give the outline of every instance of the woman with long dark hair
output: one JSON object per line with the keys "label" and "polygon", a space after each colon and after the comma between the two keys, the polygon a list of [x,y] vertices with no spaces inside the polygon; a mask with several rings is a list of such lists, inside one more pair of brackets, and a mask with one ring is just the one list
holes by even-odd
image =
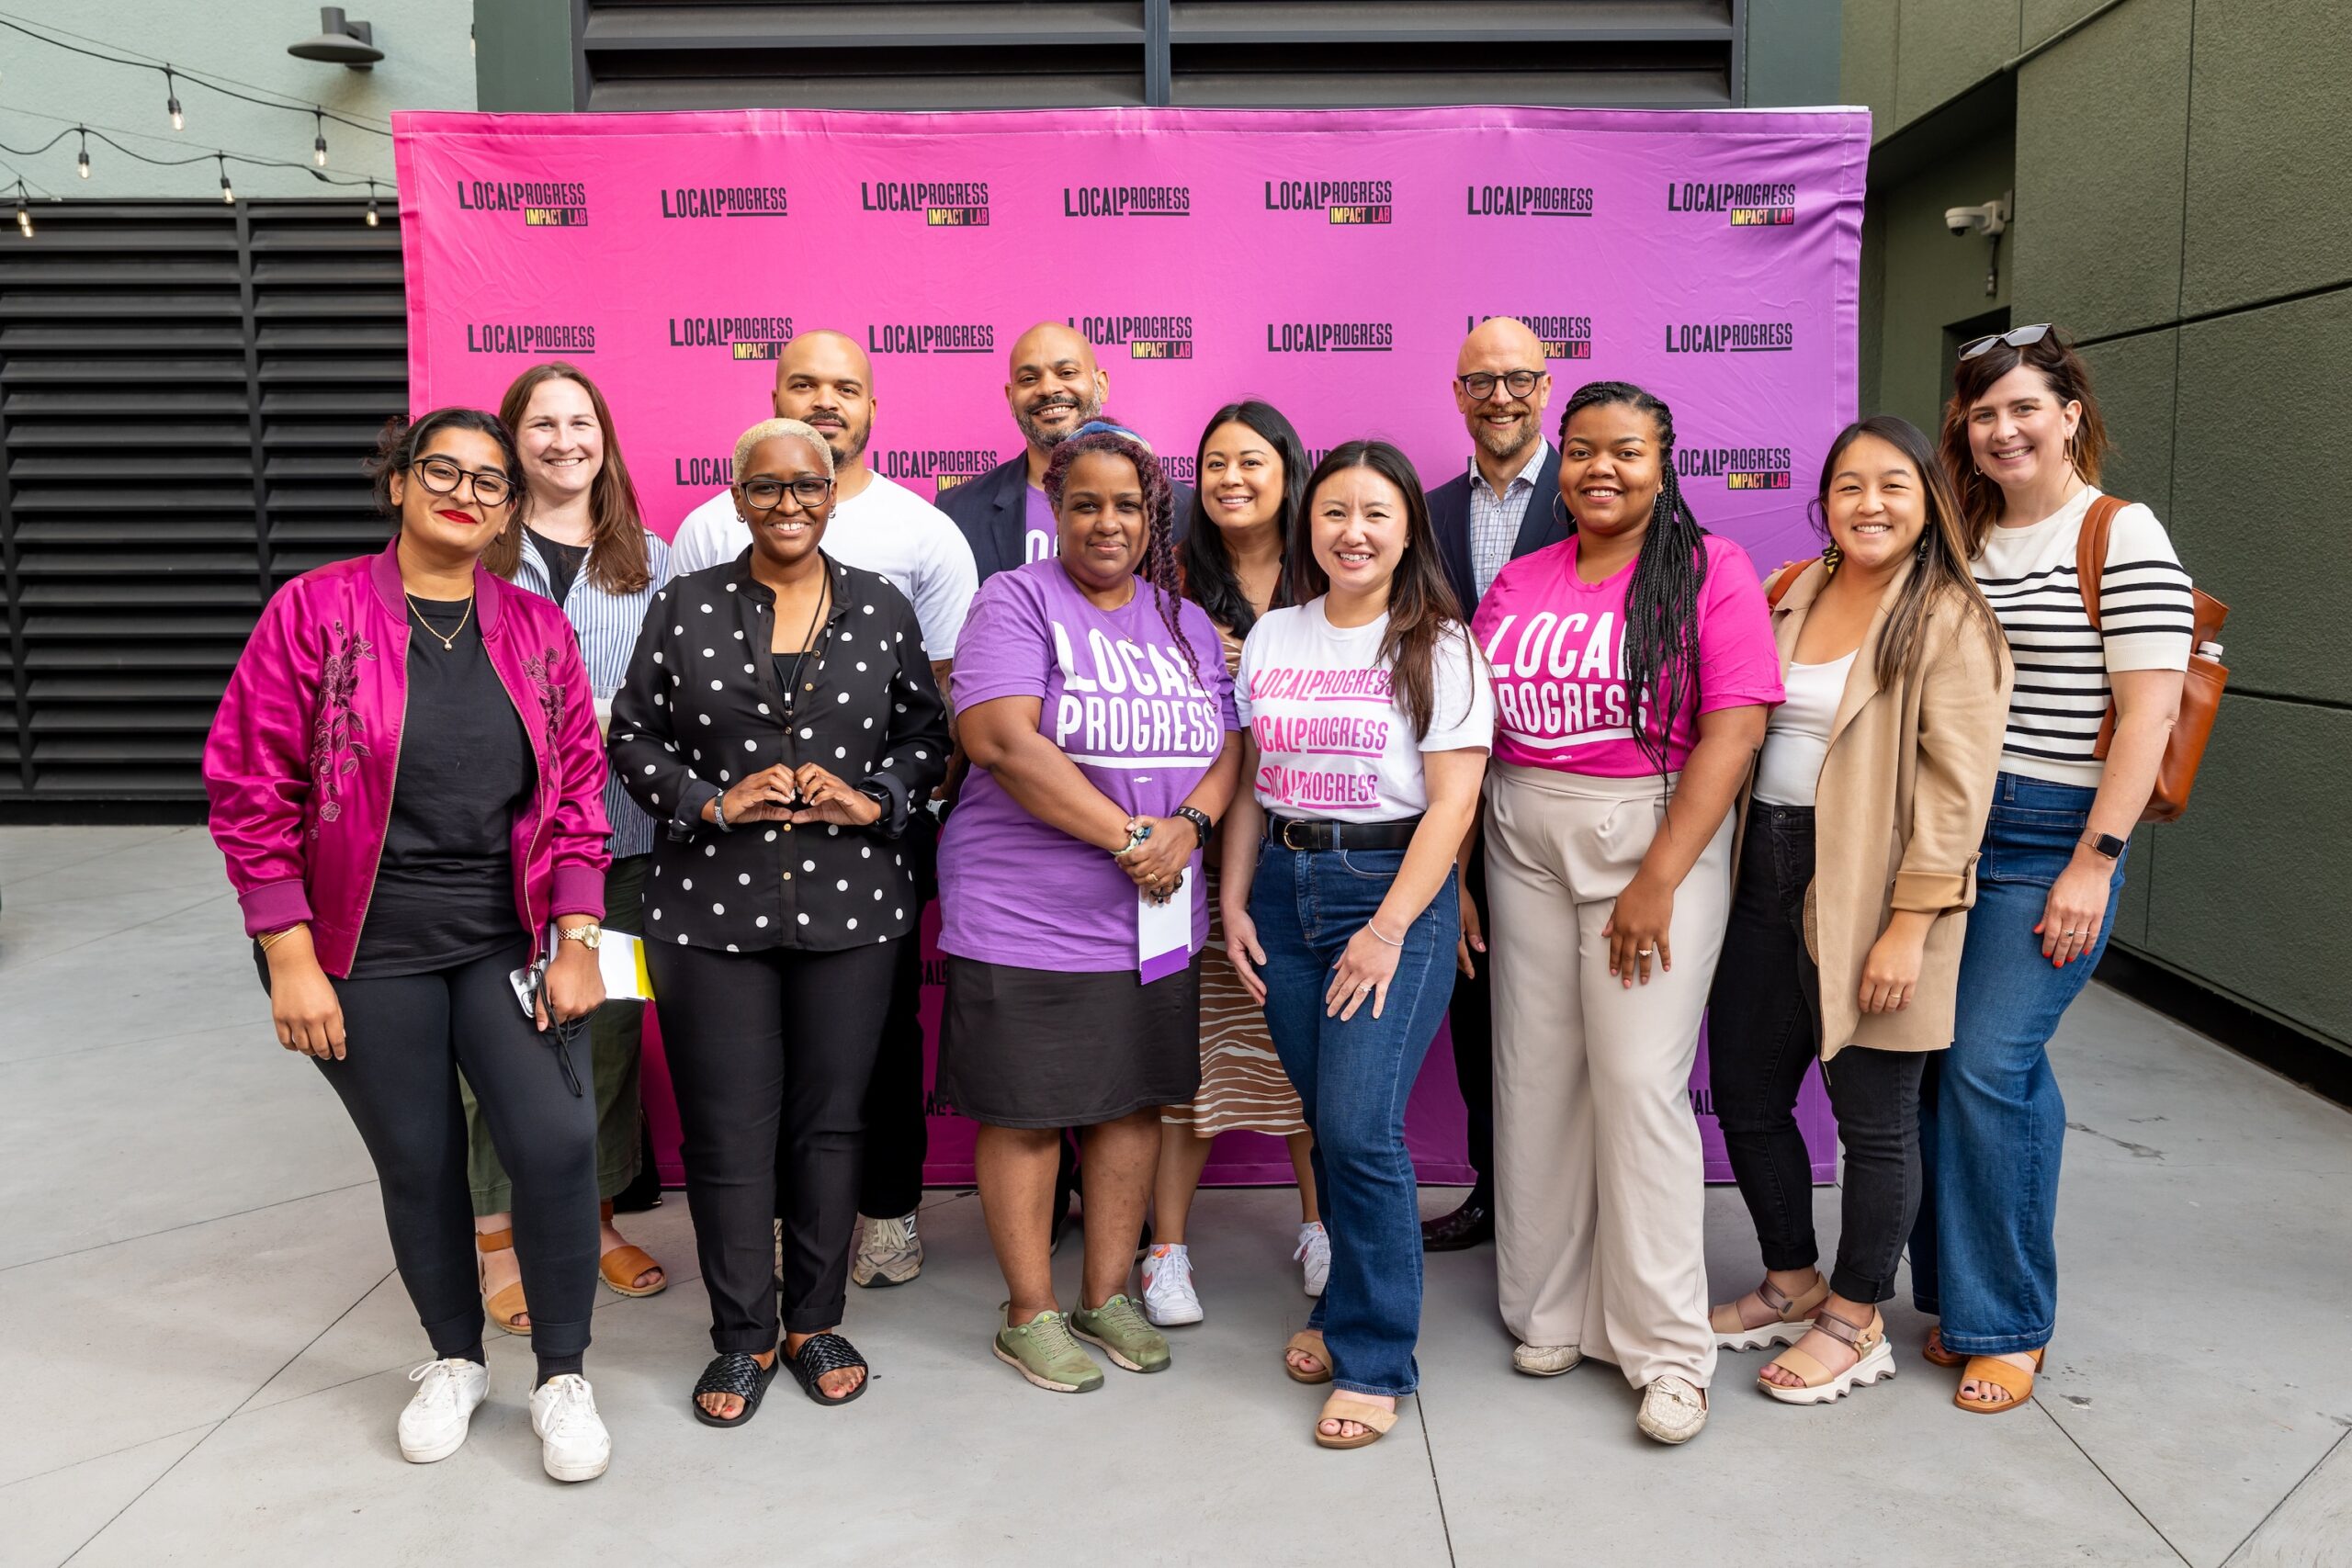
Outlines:
{"label": "woman with long dark hair", "polygon": [[1415,1173],[1402,1125],[1409,1091],[1453,991],[1460,919],[1455,861],[1472,820],[1494,728],[1490,689],[1442,570],[1419,478],[1401,451],[1383,441],[1351,441],[1331,451],[1310,478],[1287,565],[1295,605],[1263,615],[1246,639],[1237,683],[1250,792],[1237,803],[1223,847],[1224,919],[1230,963],[1264,1006],[1271,1032],[1312,1130],[1314,1176],[1334,1241],[1329,1282],[1302,1332],[1285,1346],[1285,1370],[1295,1382],[1334,1384],[1314,1430],[1319,1446],[1353,1450],[1393,1428],[1397,1400],[1415,1392],[1422,1269]]}
{"label": "woman with long dark hair", "polygon": [[1520,1341],[1512,1364],[1527,1375],[1559,1375],[1588,1356],[1614,1363],[1643,1395],[1638,1428],[1659,1442],[1683,1443],[1702,1428],[1716,1347],[1707,1318],[1701,1145],[1687,1095],[1702,1012],[1721,948],[1729,898],[1732,806],[1782,691],[1764,599],[1746,553],[1702,528],[1678,489],[1672,414],[1664,402],[1628,382],[1593,382],[1569,397],[1561,424],[1560,496],[1575,533],[1504,568],[1481,603],[1474,626],[1495,673],[1498,728],[1486,840],[1494,1001],[1498,1268],[1502,1317]]}
{"label": "woman with long dark hair", "polygon": [[[1171,537],[1171,490],[1149,447],[1130,431],[1094,422],[1056,446],[1044,479],[1058,528],[1057,554],[990,577],[973,602],[952,680],[960,739],[973,767],[941,840],[941,949],[948,957],[938,1077],[942,1096],[977,1122],[976,1180],[1009,1299],[992,1351],[1036,1387],[1069,1393],[1100,1388],[1103,1372],[1075,1339],[1098,1344],[1121,1369],[1151,1373],[1170,1364],[1167,1344],[1126,1291],[1160,1145],[1162,1106],[1191,1100],[1200,1082],[1198,986],[1207,921],[1198,855],[1232,795],[1238,767],[1229,682],[1207,615],[1182,596]],[[1080,1130],[1086,1252],[1076,1311],[1059,1310],[1051,1270],[1053,1202],[1062,1128]],[[1155,919],[1141,900],[1178,908]]]}
{"label": "woman with long dark hair", "polygon": [[[511,383],[501,401],[500,419],[515,436],[524,479],[511,520],[482,555],[492,572],[561,606],[578,638],[601,727],[605,723],[653,592],[667,581],[668,546],[645,529],[605,400],[591,379],[569,362],[552,361],[529,367]],[[608,998],[588,1022],[598,1125],[599,1272],[608,1288],[624,1296],[650,1296],[666,1288],[666,1276],[651,1255],[628,1243],[613,1225],[614,1199],[638,1179],[645,1147],[639,1077],[645,1002],[627,997]],[[507,1332],[529,1334],[528,1306],[513,1249],[512,1184],[468,1084],[469,1165],[486,1311]],[[605,808],[612,831],[605,892],[605,929],[642,937],[643,892],[655,837],[654,826],[616,774],[605,785]]]}
{"label": "woman with long dark hair", "polygon": [[[1886,1300],[1920,1199],[1918,1111],[1922,1070],[1952,1039],[1956,981],[2011,676],[1997,623],[1970,574],[1960,509],[1926,436],[1906,422],[1883,414],[1847,426],[1826,456],[1813,510],[1827,547],[1818,560],[1784,569],[1769,592],[1787,699],[1772,712],[1744,808],[1726,951],[1709,1000],[1712,1099],[1762,1251],[1767,1278],[1755,1291],[1712,1311],[1721,1348],[1793,1347],[1761,1370],[1758,1387],[1783,1404],[1825,1404],[1895,1371],[1877,1303]],[[1817,1269],[1809,1157],[1792,1113],[1803,1077],[1820,1060],[1845,1156],[1837,1262],[1826,1279]]]}
{"label": "woman with long dark hair", "polygon": [[[1329,1275],[1329,1244],[1319,1216],[1306,1128],[1296,1092],[1280,1066],[1261,1005],[1225,954],[1217,846],[1211,845],[1203,861],[1211,926],[1201,971],[1200,1089],[1191,1102],[1165,1107],[1163,1145],[1154,1190],[1154,1241],[1140,1267],[1146,1315],[1159,1326],[1200,1322],[1202,1315],[1188,1242],[1188,1215],[1216,1135],[1234,1129],[1284,1138],[1300,1193],[1301,1218],[1295,1260],[1303,1262],[1306,1294],[1319,1296]],[[1193,516],[1182,551],[1186,595],[1205,609],[1216,628],[1228,674],[1237,670],[1243,640],[1263,614],[1289,604],[1285,569],[1287,544],[1306,491],[1309,465],[1293,425],[1270,403],[1247,399],[1218,409],[1204,429],[1196,458]]]}
{"label": "woman with long dark hair", "polygon": [[[1959,493],[1974,552],[1971,569],[2004,628],[2017,668],[1982,854],[1979,893],[1962,956],[1952,1049],[1934,1061],[1923,1088],[1923,1156],[1930,1175],[1909,1252],[1916,1304],[1942,1319],[1927,1351],[1938,1364],[1966,1362],[1955,1403],[1971,1412],[1999,1413],[2026,1404],[2055,1323],[2055,1201],[2066,1114],[2046,1045],[2103,954],[2120,892],[2127,840],[2145,810],[2177,716],[2194,638],[2192,587],[2164,528],[2147,507],[2102,495],[2098,484],[2109,444],[2086,367],[2053,326],[2036,323],[1963,346],[1941,430],[1941,459]],[[2101,623],[2091,622],[2076,571],[2082,530],[2103,514],[2110,530],[2098,577]]]}
{"label": "woman with long dark hair", "polygon": [[427,1463],[455,1453],[488,1389],[458,1076],[469,1081],[509,1171],[524,1280],[537,1307],[532,1424],[554,1480],[586,1481],[607,1468],[611,1443],[582,1371],[596,1280],[595,1106],[582,1092],[588,1049],[576,1028],[605,998],[597,960],[605,866],[605,763],[578,645],[560,609],[481,569],[481,555],[509,522],[522,468],[506,427],[486,412],[449,407],[388,425],[371,466],[379,505],[397,525],[386,550],[308,571],[272,596],[232,674],[204,750],[211,826],[255,942],[279,1043],[312,1057],[352,1116],[377,1169],[395,1261],[434,1350],[398,1427],[402,1457]]}

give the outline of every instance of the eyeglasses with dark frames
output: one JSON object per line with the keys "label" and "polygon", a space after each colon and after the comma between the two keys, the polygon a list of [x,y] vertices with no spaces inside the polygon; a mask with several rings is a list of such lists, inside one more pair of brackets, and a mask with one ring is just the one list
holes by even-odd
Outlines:
{"label": "eyeglasses with dark frames", "polygon": [[823,502],[834,490],[834,480],[809,476],[790,481],[759,479],[743,481],[740,487],[745,502],[755,510],[769,511],[780,505],[787,491],[804,510]]}
{"label": "eyeglasses with dark frames", "polygon": [[514,486],[509,476],[492,470],[469,470],[448,457],[435,456],[414,461],[409,468],[430,493],[446,496],[457,493],[462,484],[469,489],[473,501],[485,507],[495,508],[504,505],[514,495]]}
{"label": "eyeglasses with dark frames", "polygon": [[1465,374],[1456,378],[1456,384],[1476,401],[1483,402],[1490,399],[1498,382],[1513,399],[1522,399],[1532,393],[1546,373],[1535,370],[1516,369],[1500,374],[1481,372]]}
{"label": "eyeglasses with dark frames", "polygon": [[2054,330],[2052,323],[2044,322],[2017,328],[2006,333],[1980,337],[1963,345],[1959,351],[1957,358],[1962,361],[1971,360],[1986,353],[1996,344],[2004,344],[2011,347],[2020,349],[2041,341]]}

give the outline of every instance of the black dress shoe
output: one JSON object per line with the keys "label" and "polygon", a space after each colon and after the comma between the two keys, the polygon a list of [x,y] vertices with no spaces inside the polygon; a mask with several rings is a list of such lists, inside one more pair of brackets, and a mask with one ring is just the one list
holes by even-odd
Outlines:
{"label": "black dress shoe", "polygon": [[1474,1198],[1445,1215],[1421,1223],[1422,1246],[1427,1252],[1461,1251],[1494,1240],[1495,1225],[1491,1207]]}

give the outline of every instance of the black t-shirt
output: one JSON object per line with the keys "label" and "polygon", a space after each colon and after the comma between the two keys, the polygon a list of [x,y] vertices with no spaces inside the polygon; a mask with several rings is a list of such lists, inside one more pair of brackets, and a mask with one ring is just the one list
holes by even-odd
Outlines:
{"label": "black t-shirt", "polygon": [[551,539],[534,529],[529,529],[531,539],[548,572],[552,600],[560,605],[565,602],[571,586],[583,566],[590,547],[564,544]]}
{"label": "black t-shirt", "polygon": [[[535,784],[535,762],[517,710],[490,661],[470,603],[415,599],[406,665],[409,690],[385,844],[351,972],[352,978],[376,978],[427,973],[526,945],[514,899],[511,834],[514,818]],[[434,633],[413,623],[420,613]]]}

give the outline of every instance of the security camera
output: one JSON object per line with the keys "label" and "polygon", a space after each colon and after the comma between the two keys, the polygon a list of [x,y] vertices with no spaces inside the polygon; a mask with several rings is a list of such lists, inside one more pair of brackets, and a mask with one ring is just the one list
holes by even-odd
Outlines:
{"label": "security camera", "polygon": [[1948,231],[1956,237],[1963,237],[1973,232],[1981,232],[1989,237],[1997,237],[2006,231],[2010,209],[2009,197],[2006,197],[1978,206],[1951,208],[1945,210],[1944,220]]}

